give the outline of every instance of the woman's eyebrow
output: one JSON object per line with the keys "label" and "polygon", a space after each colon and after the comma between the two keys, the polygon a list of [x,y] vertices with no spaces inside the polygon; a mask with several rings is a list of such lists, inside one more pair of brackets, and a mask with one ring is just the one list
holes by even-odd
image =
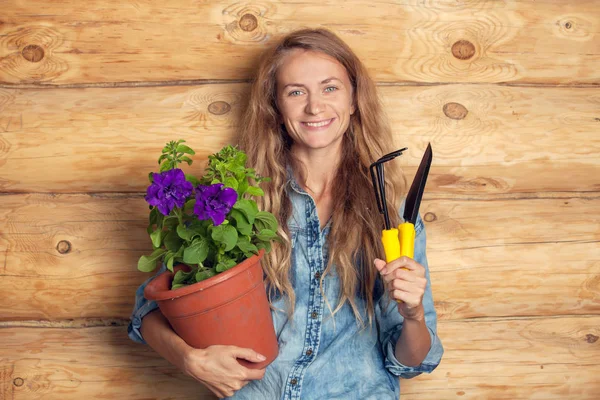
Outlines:
{"label": "woman's eyebrow", "polygon": [[[341,80],[335,77],[329,77],[321,82],[321,84],[325,84],[329,83],[334,80],[336,80],[340,82],[342,82]],[[305,87],[305,85],[304,84],[296,83],[289,83],[284,86],[284,89],[288,87]]]}
{"label": "woman's eyebrow", "polygon": [[336,80],[340,82],[342,82],[341,80],[335,77],[330,77],[326,79],[321,82],[321,84],[325,84],[329,83],[334,80]]}

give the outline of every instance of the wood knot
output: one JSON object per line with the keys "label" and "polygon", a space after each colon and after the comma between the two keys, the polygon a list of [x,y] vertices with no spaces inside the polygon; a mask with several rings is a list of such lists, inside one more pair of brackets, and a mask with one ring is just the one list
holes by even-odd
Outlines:
{"label": "wood knot", "polygon": [[239,25],[242,30],[246,32],[250,32],[256,29],[258,25],[258,21],[256,17],[253,14],[247,13],[243,15],[239,21]]}
{"label": "wood knot", "polygon": [[461,104],[452,102],[444,105],[443,110],[444,114],[449,118],[456,120],[461,120],[465,118],[468,114],[468,110]]}
{"label": "wood knot", "polygon": [[67,240],[63,240],[59,242],[56,247],[57,251],[61,254],[66,254],[70,252],[71,250],[71,246],[70,242],[66,241]]}
{"label": "wood knot", "polygon": [[571,29],[572,25],[573,24],[569,21],[565,23],[565,28],[567,29]]}
{"label": "wood knot", "polygon": [[21,53],[24,58],[28,61],[34,63],[40,62],[43,58],[45,54],[43,48],[37,45],[28,45],[23,48],[23,49]]}
{"label": "wood knot", "polygon": [[21,378],[18,377],[13,380],[14,387],[15,386],[19,387],[22,386],[24,384],[24,380]]}
{"label": "wood knot", "polygon": [[589,343],[595,343],[599,338],[598,336],[591,334],[587,334],[586,337],[586,341]]}
{"label": "wood knot", "polygon": [[464,396],[465,394],[465,392],[463,391],[458,391],[456,394],[459,396]]}
{"label": "wood knot", "polygon": [[231,109],[231,105],[224,101],[216,101],[211,103],[208,107],[208,111],[212,114],[217,115],[222,115],[228,113]]}
{"label": "wood knot", "polygon": [[433,213],[431,212],[427,212],[424,216],[424,220],[427,222],[432,222],[437,220],[437,216]]}
{"label": "wood knot", "polygon": [[470,59],[475,53],[475,47],[470,41],[464,40],[459,40],[452,45],[452,53],[457,59],[464,60]]}

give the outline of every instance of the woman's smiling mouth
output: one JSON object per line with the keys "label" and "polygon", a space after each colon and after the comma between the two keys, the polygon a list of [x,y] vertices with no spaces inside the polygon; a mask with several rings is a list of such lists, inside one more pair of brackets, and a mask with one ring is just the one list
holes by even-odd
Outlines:
{"label": "woman's smiling mouth", "polygon": [[302,125],[308,128],[313,129],[317,129],[327,127],[332,123],[335,118],[330,119],[326,120],[311,122],[302,122]]}

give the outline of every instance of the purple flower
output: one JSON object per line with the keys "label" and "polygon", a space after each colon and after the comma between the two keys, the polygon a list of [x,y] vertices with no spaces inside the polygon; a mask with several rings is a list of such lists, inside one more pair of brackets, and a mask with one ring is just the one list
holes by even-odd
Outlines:
{"label": "purple flower", "polygon": [[196,192],[196,203],[194,208],[194,212],[200,220],[212,219],[215,226],[220,225],[224,220],[227,214],[231,209],[237,200],[237,192],[233,189],[228,187],[224,188],[222,182],[208,186],[198,185]]}
{"label": "purple flower", "polygon": [[147,194],[144,199],[152,206],[157,206],[159,211],[164,215],[169,215],[171,211],[175,206],[179,207],[183,207],[188,196],[190,196],[193,190],[193,185],[185,179],[185,175],[181,169],[173,169],[158,173],[153,173],[153,183],[147,189]]}

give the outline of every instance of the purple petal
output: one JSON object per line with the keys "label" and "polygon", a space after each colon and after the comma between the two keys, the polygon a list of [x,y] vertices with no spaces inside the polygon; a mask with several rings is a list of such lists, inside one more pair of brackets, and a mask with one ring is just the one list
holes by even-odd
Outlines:
{"label": "purple petal", "polygon": [[171,208],[169,208],[167,204],[163,203],[162,203],[158,205],[158,209],[162,214],[166,216],[170,214]]}
{"label": "purple petal", "polygon": [[225,219],[225,214],[221,213],[211,213],[211,218],[213,222],[214,226],[218,226],[222,224]]}
{"label": "purple petal", "polygon": [[224,188],[219,195],[218,198],[219,201],[227,205],[229,209],[234,205],[237,200],[238,194],[237,196],[237,192],[234,189],[230,188]]}
{"label": "purple petal", "polygon": [[153,184],[155,184],[161,186],[163,185],[163,175],[158,173],[153,173]]}

